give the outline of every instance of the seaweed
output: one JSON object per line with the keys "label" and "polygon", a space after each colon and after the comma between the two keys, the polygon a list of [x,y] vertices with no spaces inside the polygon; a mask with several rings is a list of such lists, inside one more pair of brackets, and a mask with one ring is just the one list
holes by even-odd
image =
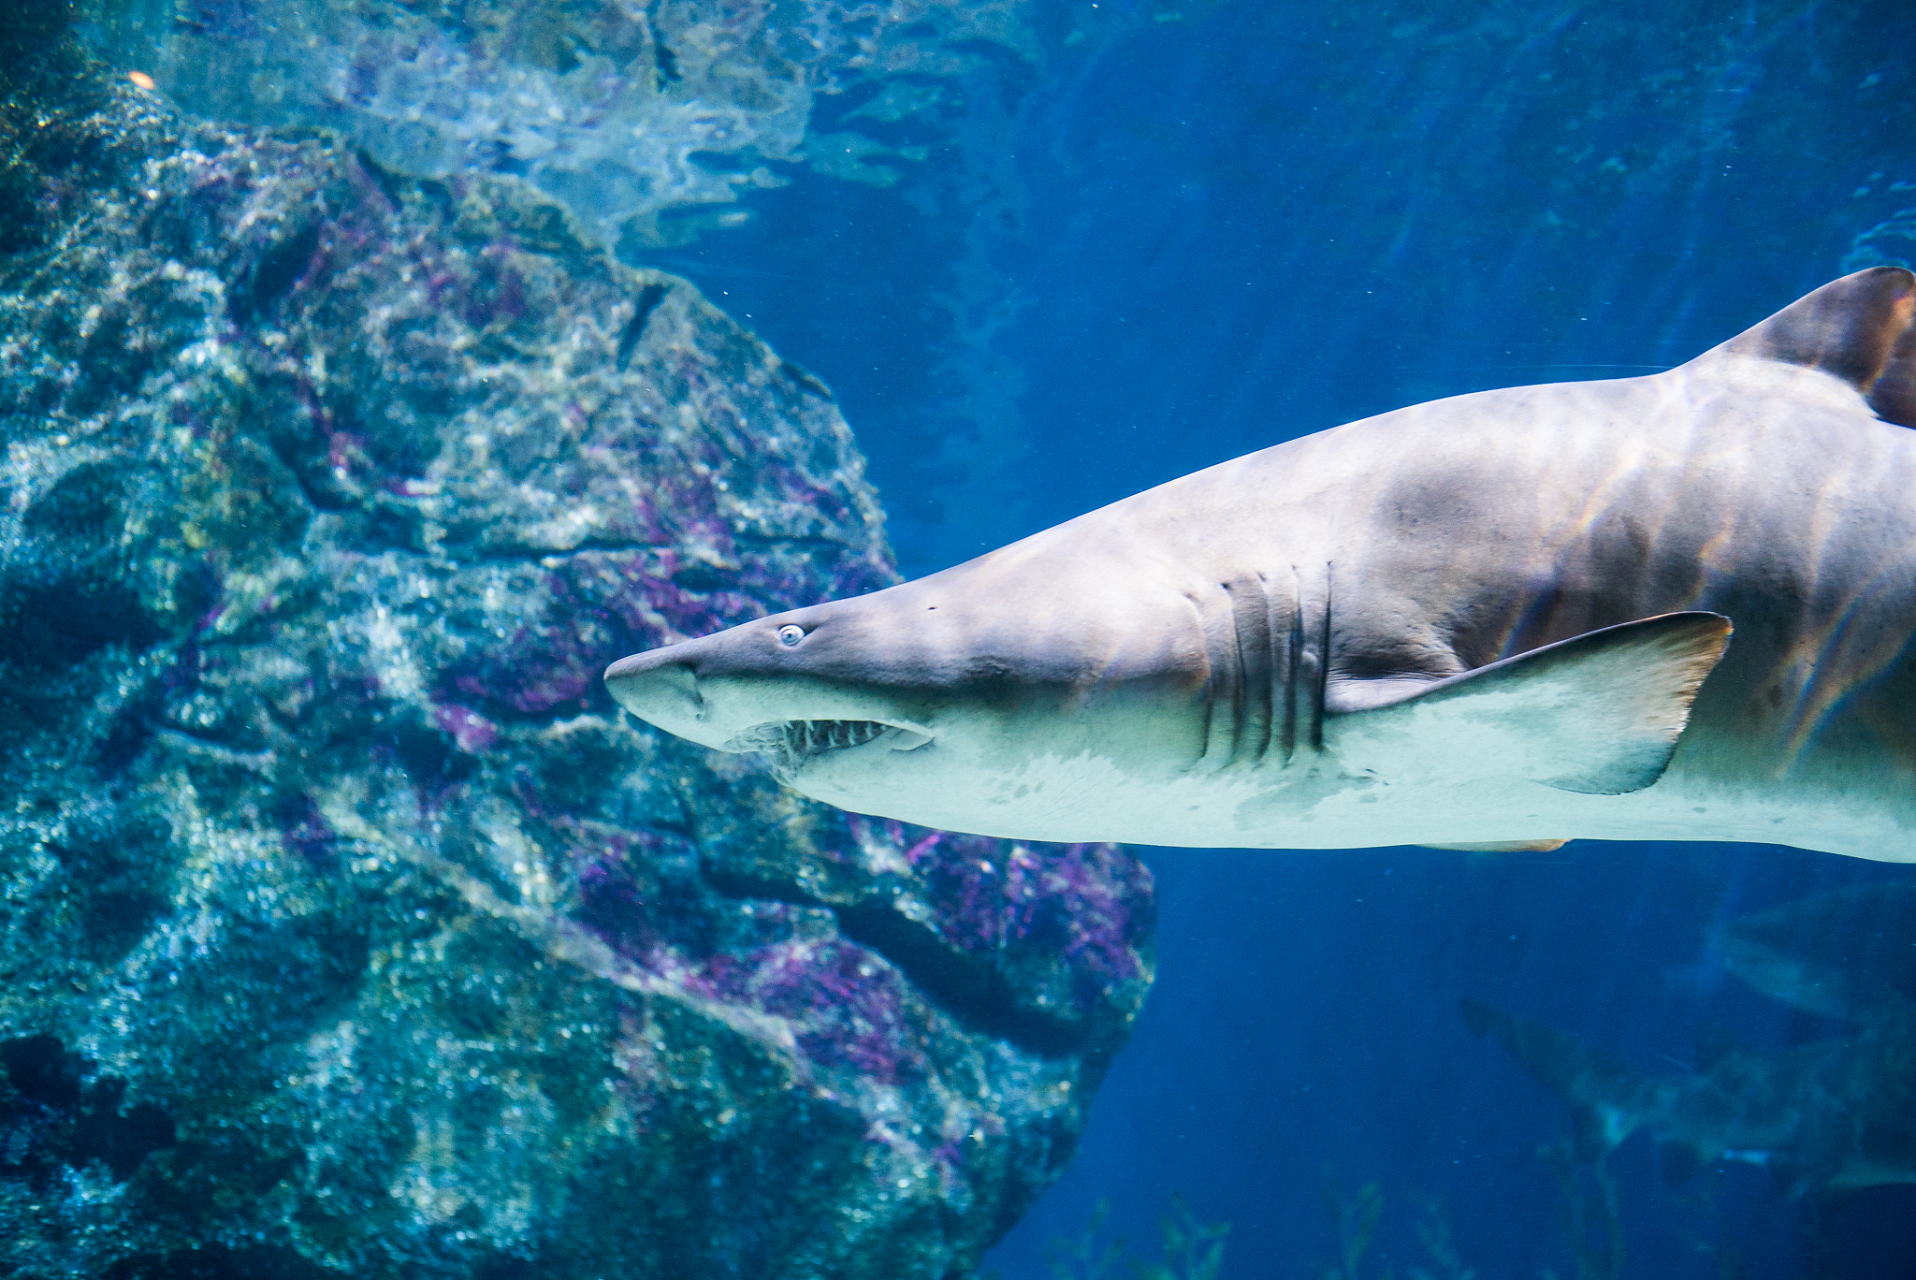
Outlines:
{"label": "seaweed", "polygon": [[1570,1138],[1560,1138],[1538,1148],[1538,1157],[1551,1171],[1558,1188],[1560,1224],[1573,1261],[1575,1280],[1621,1280],[1626,1255],[1617,1183],[1605,1157],[1586,1162],[1576,1159],[1576,1145]]}
{"label": "seaweed", "polygon": [[1111,1208],[1108,1198],[1098,1200],[1086,1225],[1077,1238],[1054,1237],[1051,1246],[1052,1280],[1116,1280],[1122,1267],[1135,1280],[1216,1280],[1222,1270],[1229,1223],[1206,1223],[1197,1218],[1180,1194],[1173,1193],[1158,1220],[1160,1256],[1154,1261],[1131,1255],[1126,1238],[1121,1235],[1099,1246],[1097,1239],[1104,1228]]}
{"label": "seaweed", "polygon": [[1336,1226],[1339,1244],[1339,1261],[1321,1271],[1323,1280],[1360,1280],[1364,1258],[1369,1250],[1381,1219],[1384,1200],[1380,1184],[1374,1180],[1365,1184],[1349,1196],[1343,1195],[1333,1170],[1327,1166],[1323,1172],[1322,1193],[1327,1212]]}

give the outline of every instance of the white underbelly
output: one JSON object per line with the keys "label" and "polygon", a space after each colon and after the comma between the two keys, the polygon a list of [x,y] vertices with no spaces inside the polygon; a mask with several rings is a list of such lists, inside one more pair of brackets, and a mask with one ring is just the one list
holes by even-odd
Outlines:
{"label": "white underbelly", "polygon": [[800,788],[828,803],[929,826],[1008,838],[1068,842],[1102,841],[1187,847],[1352,848],[1412,844],[1470,844],[1562,839],[1772,843],[1891,862],[1916,861],[1916,824],[1906,806],[1867,795],[1792,786],[1785,780],[1762,786],[1731,784],[1673,769],[1649,788],[1623,795],[1585,795],[1531,782],[1491,779],[1431,786],[1344,775],[1330,761],[1298,762],[1280,771],[1185,772],[1154,780],[1098,755],[1040,758],[1001,776],[929,778],[872,795],[850,795],[820,777],[800,778]]}

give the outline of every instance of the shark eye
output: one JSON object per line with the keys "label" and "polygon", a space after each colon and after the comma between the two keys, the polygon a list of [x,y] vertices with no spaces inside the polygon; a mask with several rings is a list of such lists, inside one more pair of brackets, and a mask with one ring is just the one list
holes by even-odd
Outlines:
{"label": "shark eye", "polygon": [[787,624],[778,628],[777,637],[781,646],[789,648],[797,646],[804,638],[806,633],[802,627],[794,624]]}

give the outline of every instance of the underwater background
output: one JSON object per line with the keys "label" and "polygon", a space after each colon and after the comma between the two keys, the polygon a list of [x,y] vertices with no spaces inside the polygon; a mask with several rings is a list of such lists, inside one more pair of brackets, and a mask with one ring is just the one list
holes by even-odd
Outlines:
{"label": "underwater background", "polygon": [[[1080,63],[1061,60],[1021,101],[1007,139],[1017,170],[1002,218],[814,179],[747,198],[756,222],[659,259],[729,297],[772,343],[832,380],[867,451],[906,573],[926,572],[1210,463],[1398,405],[1496,386],[1649,373],[1678,364],[1844,271],[1916,260],[1916,14],[1901,4],[1417,4],[1280,2],[1197,7],[1139,27]],[[1159,890],[1158,977],[1132,1037],[1102,1087],[1078,1155],[1058,1185],[988,1258],[1007,1277],[1047,1277],[1060,1235],[1077,1242],[1101,1198],[1137,1258],[1158,1260],[1167,1195],[1178,1193],[1199,1223],[1230,1223],[1220,1276],[1916,1276],[1916,1186],[1792,1198],[1769,1169],[1731,1162],[1671,1183],[1642,1135],[1610,1156],[1622,1247],[1613,1253],[1597,1190],[1566,1191],[1549,1149],[1570,1134],[1560,1103],[1458,1014],[1460,996],[1504,1004],[1664,1077],[1697,1073],[1713,1036],[1774,1050],[1843,1033],[1845,1025],[1761,996],[1726,971],[1712,931],[1735,919],[1832,890],[1915,884],[1908,869],[1776,848],[1574,842],[1553,854],[1467,855],[1416,849],[1304,852],[1141,850]],[[1916,923],[1875,936],[1832,907],[1816,922],[1916,990]],[[970,376],[961,401],[925,368],[930,350]],[[1374,1184],[1383,1204],[1367,1253],[1348,1251],[1369,1226],[1360,1192]],[[966,288],[992,297],[989,321],[950,317]],[[927,248],[938,244],[955,284],[937,279]]]}
{"label": "underwater background", "polygon": [[[802,1023],[799,1058],[978,1120],[884,1157],[935,1190],[950,1248],[871,1264],[870,1275],[1124,1276],[1184,1237],[1172,1277],[1916,1277],[1916,1184],[1831,1188],[1846,1143],[1916,1166],[1916,1109],[1869,1110],[1858,1098],[1910,1099],[1916,1068],[1916,879],[1909,867],[1773,847],[1575,842],[1551,853],[1137,849],[1010,853],[893,830],[820,828],[753,778],[698,775],[706,825],[792,830],[790,866],[741,835],[720,852],[580,833],[560,809],[583,785],[537,773],[578,698],[575,766],[664,773],[709,767],[631,736],[578,673],[636,646],[817,597],[926,573],[1207,464],[1403,404],[1496,386],[1646,373],[1679,364],[1847,270],[1916,262],[1916,13],[1900,0],[1541,4],[1117,0],[431,4],[275,0],[100,0],[9,33],[26,48],[73,37],[125,99],[284,139],[296,169],[369,175],[397,212],[355,243],[435,236],[484,214],[552,261],[508,299],[475,250],[463,336],[382,353],[359,411],[369,422],[415,371],[498,336],[494,315],[604,313],[607,398],[669,338],[705,362],[658,384],[714,421],[783,422],[831,455],[794,451],[752,482],[825,552],[711,553],[697,572],[611,562],[486,588],[540,594],[533,622],[499,606],[470,630],[541,654],[544,685],[512,685],[478,649],[448,649],[443,672],[325,732],[410,789],[377,813],[439,840],[426,808],[492,777],[555,867],[552,918],[604,940],[598,975],[652,999],[667,979],[706,1001]],[[525,526],[519,561],[636,538],[617,525],[566,540],[472,479],[469,520],[409,506],[432,451],[329,425],[304,482],[320,511],[369,513],[339,536],[341,563],[371,564],[370,547],[492,546],[482,518]],[[7,1010],[9,1214],[96,1176],[60,1210],[76,1223],[115,1194],[87,1152],[159,1168],[171,1148],[112,1127],[39,1155],[72,1089],[32,1081],[140,1053],[32,1023],[21,968]],[[1695,1152],[1639,1134],[1601,1156],[1517,1045],[1599,1055],[1631,1080],[1718,1091],[1717,1115],[1790,1130],[1789,1145]],[[312,867],[378,862],[375,809],[306,776],[247,794],[297,897]],[[439,1235],[391,1274],[558,1276],[525,1231],[433,1209],[437,1174],[414,1148],[415,1205]],[[252,1224],[191,1266],[150,1240],[98,1255],[50,1243],[21,1274],[85,1274],[48,1258],[114,1257],[117,1277],[296,1274],[326,1252]],[[296,228],[297,259],[262,251],[220,314],[270,349],[318,271]],[[383,568],[342,588],[332,640],[382,658],[383,594],[431,595],[434,570]],[[676,1252],[668,1242],[628,1274],[854,1274],[831,1253]],[[793,1176],[772,1157],[686,1164],[716,1189],[649,1231],[723,1234],[760,1201],[726,1201],[717,1181]],[[405,898],[407,920],[460,908],[520,922],[547,903],[507,875],[483,893],[446,871],[447,892]],[[934,965],[872,920],[864,877],[921,896],[946,948]],[[947,858],[1045,869],[986,930]],[[11,256],[52,252],[74,191],[7,206]],[[716,497],[673,494],[658,519],[692,561],[702,521],[750,522]],[[572,229],[545,248],[518,196],[462,194],[474,174],[562,207]],[[179,606],[177,654],[227,628],[211,598]],[[645,576],[685,590],[624,621],[607,602]],[[734,1110],[720,1090],[657,1131],[723,1130]],[[161,1123],[116,1099],[70,1103],[78,1125]],[[99,632],[103,655],[161,645],[166,619]],[[590,817],[608,830],[663,830],[644,796]],[[80,409],[9,390],[9,431]],[[821,1120],[819,1152],[869,1163],[872,1139]],[[653,1076],[717,1070],[662,1031]],[[645,464],[726,471],[724,437]],[[1009,1134],[976,1184],[944,1150]],[[863,958],[884,956],[919,995],[873,996]],[[598,1070],[541,1042],[525,1080]],[[626,473],[548,483],[551,492],[614,501]],[[916,1018],[943,1049],[899,1055],[886,1028]],[[388,479],[324,491],[360,447]],[[770,1149],[815,1121],[779,1115],[742,1141]],[[923,1087],[960,1058],[989,1088]],[[6,660],[42,679],[57,663],[20,642]],[[469,855],[453,845],[406,857],[435,874]],[[105,381],[87,412],[136,395],[137,378]],[[566,610],[599,619],[597,633],[566,650]],[[559,339],[503,357],[558,367]],[[1018,1101],[1076,1082],[1090,1103]],[[24,308],[0,332],[23,370]],[[474,971],[507,973],[520,961],[501,943]],[[809,982],[771,992],[771,955]],[[292,394],[255,411],[324,416]],[[569,393],[527,377],[519,403]],[[968,928],[1013,959],[990,970]],[[120,744],[128,717],[114,709],[97,733]],[[761,922],[717,925],[720,898]],[[625,1014],[578,1012],[582,1035]],[[630,1025],[611,1057],[633,1068]],[[565,1169],[591,1180],[603,1151]],[[1061,1022],[1046,992],[1079,1001]]]}

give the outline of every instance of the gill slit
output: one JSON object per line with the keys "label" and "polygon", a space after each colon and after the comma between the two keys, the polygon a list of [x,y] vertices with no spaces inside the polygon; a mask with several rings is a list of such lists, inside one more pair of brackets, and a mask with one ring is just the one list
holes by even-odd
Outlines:
{"label": "gill slit", "polygon": [[1294,565],[1291,571],[1292,589],[1282,670],[1283,713],[1279,738],[1282,763],[1287,765],[1293,757],[1297,746],[1297,694],[1300,680],[1303,642],[1302,593],[1297,571]]}
{"label": "gill slit", "polygon": [[1246,758],[1253,768],[1264,760],[1274,740],[1274,702],[1280,667],[1273,627],[1271,594],[1266,578],[1259,572],[1226,587],[1231,597],[1238,681],[1237,720],[1233,744],[1233,756]]}
{"label": "gill slit", "polygon": [[1311,722],[1310,745],[1314,750],[1321,751],[1324,743],[1324,725],[1331,651],[1333,602],[1332,563],[1326,562],[1325,591],[1311,702]]}
{"label": "gill slit", "polygon": [[1335,606],[1331,563],[1325,562],[1323,579],[1291,565],[1288,594],[1259,572],[1218,583],[1228,614],[1197,594],[1187,596],[1196,613],[1209,668],[1200,699],[1200,758],[1205,769],[1257,768],[1274,755],[1277,768],[1288,767],[1301,747],[1319,753],[1324,747]]}

